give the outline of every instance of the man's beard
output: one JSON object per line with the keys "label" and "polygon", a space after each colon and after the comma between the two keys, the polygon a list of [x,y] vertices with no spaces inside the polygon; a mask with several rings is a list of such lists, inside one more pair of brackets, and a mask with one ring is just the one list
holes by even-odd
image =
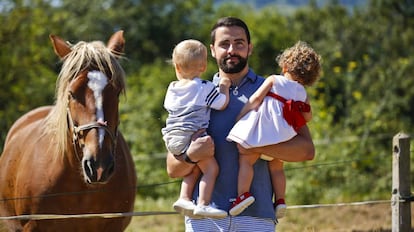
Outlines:
{"label": "man's beard", "polygon": [[[219,68],[225,73],[227,73],[232,74],[241,72],[246,66],[247,64],[248,58],[244,58],[238,55],[234,55],[232,56],[228,56],[218,62]],[[230,63],[229,65],[227,62],[228,58],[229,59],[233,57],[237,57],[239,60],[240,61],[236,64]]]}

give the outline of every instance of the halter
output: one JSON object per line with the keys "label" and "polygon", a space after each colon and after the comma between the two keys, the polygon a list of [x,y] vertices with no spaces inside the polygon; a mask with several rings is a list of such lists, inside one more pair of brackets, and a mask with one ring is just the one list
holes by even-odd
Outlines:
{"label": "halter", "polygon": [[111,140],[113,151],[115,150],[116,146],[116,142],[118,134],[118,133],[117,129],[114,134],[110,131],[107,125],[107,122],[98,121],[79,126],[75,126],[75,125],[71,116],[70,110],[68,106],[67,108],[67,115],[70,129],[71,127],[72,129],[72,140],[75,152],[78,159],[80,162],[80,158],[76,145],[77,143],[80,147],[84,147],[84,143],[83,139],[79,139],[83,136],[83,131],[84,131],[96,128],[98,129],[103,128],[107,134],[109,134]]}

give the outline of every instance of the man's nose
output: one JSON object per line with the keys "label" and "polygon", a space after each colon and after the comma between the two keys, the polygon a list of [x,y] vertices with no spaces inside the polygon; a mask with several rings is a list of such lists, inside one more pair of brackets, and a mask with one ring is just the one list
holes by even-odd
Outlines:
{"label": "man's nose", "polygon": [[231,43],[230,46],[229,46],[227,51],[229,54],[233,54],[235,50],[235,45],[234,47]]}

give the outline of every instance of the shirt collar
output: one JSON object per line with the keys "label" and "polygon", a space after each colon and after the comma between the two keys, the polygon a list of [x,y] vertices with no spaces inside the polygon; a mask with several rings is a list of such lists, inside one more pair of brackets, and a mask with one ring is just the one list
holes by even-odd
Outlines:
{"label": "shirt collar", "polygon": [[[253,83],[254,82],[257,80],[258,76],[254,73],[252,69],[249,68],[249,70],[245,77],[248,80]],[[213,77],[213,83],[217,85],[218,84],[220,79],[218,71]]]}
{"label": "shirt collar", "polygon": [[252,69],[249,69],[249,70],[246,76],[247,80],[252,81],[250,82],[255,82],[257,80],[258,76],[254,73]]}

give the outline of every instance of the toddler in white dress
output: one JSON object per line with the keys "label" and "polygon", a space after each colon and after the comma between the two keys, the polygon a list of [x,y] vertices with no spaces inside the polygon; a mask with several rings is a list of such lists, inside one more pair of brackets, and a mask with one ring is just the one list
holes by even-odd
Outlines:
{"label": "toddler in white dress", "polygon": [[[237,118],[238,120],[227,137],[227,141],[233,141],[246,149],[280,143],[291,139],[296,136],[300,128],[312,119],[312,115],[306,91],[304,86],[309,86],[315,83],[320,74],[320,56],[305,42],[299,41],[292,47],[287,49],[277,58],[278,63],[282,70],[282,75],[272,75],[268,77],[262,85],[249,99]],[[229,213],[234,216],[239,214],[250,205],[254,203],[255,199],[250,192],[250,188],[254,173],[253,166],[256,161],[259,157],[269,161],[269,170],[271,175],[275,198],[275,208],[276,218],[280,218],[284,216],[286,211],[285,196],[286,181],[283,169],[283,162],[278,159],[274,159],[270,156],[247,154],[240,153],[239,163],[240,163],[238,182],[238,196],[234,202]]]}

